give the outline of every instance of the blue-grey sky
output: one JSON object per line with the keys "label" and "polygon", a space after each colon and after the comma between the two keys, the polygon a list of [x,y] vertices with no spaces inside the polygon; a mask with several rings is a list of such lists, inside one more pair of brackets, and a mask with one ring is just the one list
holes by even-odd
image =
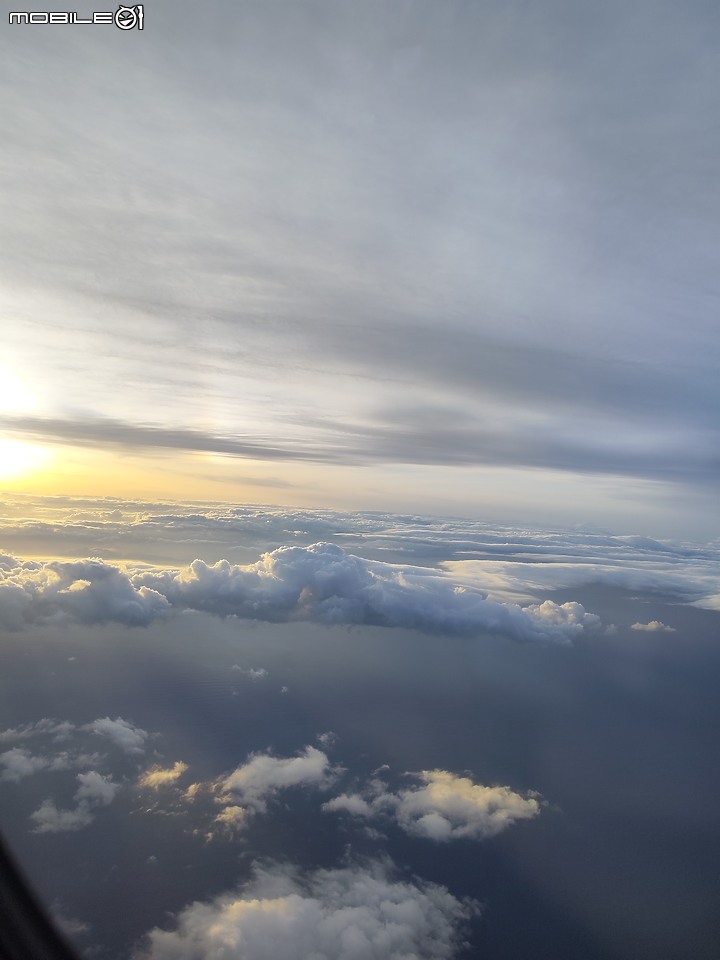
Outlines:
{"label": "blue-grey sky", "polygon": [[662,535],[717,537],[719,355],[718,294],[720,15],[711,3],[524,2],[248,2],[148,2],[143,32],[96,26],[2,24],[2,300],[0,427],[7,466],[0,485],[25,491],[181,497],[438,512],[571,524],[590,523]]}

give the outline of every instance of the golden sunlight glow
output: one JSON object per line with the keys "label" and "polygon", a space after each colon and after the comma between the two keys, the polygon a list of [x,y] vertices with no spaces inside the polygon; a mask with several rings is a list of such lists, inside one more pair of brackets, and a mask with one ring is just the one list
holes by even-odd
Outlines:
{"label": "golden sunlight glow", "polygon": [[35,399],[30,391],[6,365],[0,363],[0,411],[4,413],[18,413],[31,409],[35,406]]}
{"label": "golden sunlight glow", "polygon": [[36,472],[45,467],[53,456],[52,451],[45,447],[20,441],[0,437],[0,482],[20,478]]}

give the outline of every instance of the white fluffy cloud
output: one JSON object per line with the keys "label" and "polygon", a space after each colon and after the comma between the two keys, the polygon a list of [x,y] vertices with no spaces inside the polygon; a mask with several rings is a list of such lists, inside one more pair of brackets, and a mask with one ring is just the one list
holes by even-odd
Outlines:
{"label": "white fluffy cloud", "polygon": [[96,559],[75,561],[22,561],[7,557],[0,569],[0,626],[10,629],[20,629],[29,624],[67,619],[88,624],[110,621],[117,621],[132,626],[146,625],[168,608],[168,600],[146,587],[135,587],[126,573],[119,568]]}
{"label": "white fluffy cloud", "polygon": [[144,752],[146,740],[148,736],[147,732],[120,717],[113,720],[109,717],[96,719],[85,728],[98,735],[108,738],[117,746],[124,751],[131,754],[138,754]]}
{"label": "white fluffy cloud", "polygon": [[423,786],[400,791],[391,801],[398,823],[405,831],[439,841],[461,838],[484,839],[500,833],[517,820],[535,817],[540,811],[540,805],[534,797],[524,797],[505,786],[486,786],[475,784],[468,778],[456,776],[448,771],[432,770],[417,774]]}
{"label": "white fluffy cloud", "polygon": [[484,786],[450,772],[436,769],[413,775],[421,784],[392,793],[376,780],[371,784],[366,796],[357,793],[339,795],[323,805],[325,812],[344,811],[354,816],[367,817],[385,814],[391,814],[405,832],[437,841],[466,838],[481,840],[497,835],[518,820],[532,818],[540,813],[540,804],[534,795],[522,796],[506,786]]}
{"label": "white fluffy cloud", "polygon": [[524,609],[517,605],[491,601],[475,587],[459,585],[447,575],[428,568],[371,561],[347,554],[332,543],[319,543],[304,547],[281,547],[265,555],[255,565],[234,565],[225,560],[211,565],[197,559],[183,571],[148,571],[136,575],[134,582],[166,597],[172,605],[222,614],[265,619],[310,619],[330,623],[368,623],[454,633],[496,632],[521,640],[566,641],[587,626],[596,626],[599,621],[579,604],[558,605],[550,601]]}
{"label": "white fluffy cloud", "polygon": [[49,767],[51,761],[46,757],[34,755],[24,748],[13,748],[0,755],[0,763],[4,768],[0,779],[11,781],[18,781]]}
{"label": "white fluffy cloud", "polygon": [[299,756],[291,758],[277,758],[265,753],[252,755],[246,763],[238,767],[221,782],[221,790],[251,812],[264,812],[267,808],[267,802],[282,790],[298,786],[306,786],[322,789],[332,785],[340,772],[338,768],[332,766],[326,754],[312,746],[307,746]]}
{"label": "white fluffy cloud", "polygon": [[647,623],[641,623],[639,622],[632,624],[631,629],[635,631],[656,632],[675,632],[675,628],[667,625],[662,622],[663,621],[653,620]]}
{"label": "white fluffy cloud", "polygon": [[95,770],[82,773],[77,776],[80,786],[75,795],[75,799],[81,802],[84,801],[91,805],[106,806],[111,803],[120,787],[120,785],[114,782],[110,776],[104,776]]}
{"label": "white fluffy cloud", "polygon": [[94,819],[89,806],[81,803],[74,810],[58,809],[52,799],[46,799],[37,810],[32,813],[29,818],[35,823],[34,833],[53,833],[77,831],[89,825]]}
{"label": "white fluffy cloud", "polygon": [[239,892],[226,894],[206,903],[195,902],[179,914],[175,930],[152,929],[135,960],[326,960],[412,960],[450,960],[461,944],[463,926],[477,909],[473,903],[454,898],[446,888],[431,883],[393,881],[385,864],[378,863],[332,870],[318,870],[303,877],[291,868],[276,866],[256,870],[254,879]]}
{"label": "white fluffy cloud", "polygon": [[307,546],[284,546],[265,554],[257,563],[243,566],[223,560],[210,564],[198,559],[182,570],[124,570],[97,560],[70,562],[9,561],[0,572],[0,625],[13,629],[55,619],[73,619],[83,623],[118,621],[131,626],[144,626],[173,607],[272,621],[303,619],[331,623],[365,623],[453,633],[497,632],[516,639],[565,642],[599,620],[578,604],[557,605],[551,601],[526,607],[489,599],[479,587],[468,582],[460,584],[447,573],[426,567],[391,564],[350,555],[333,543],[318,543]]}
{"label": "white fluffy cloud", "polygon": [[72,809],[58,809],[52,799],[47,799],[29,817],[35,823],[34,833],[53,833],[77,831],[91,824],[94,820],[93,809],[111,804],[120,786],[111,777],[102,775],[96,771],[90,771],[77,776],[80,785],[75,793],[76,807]]}

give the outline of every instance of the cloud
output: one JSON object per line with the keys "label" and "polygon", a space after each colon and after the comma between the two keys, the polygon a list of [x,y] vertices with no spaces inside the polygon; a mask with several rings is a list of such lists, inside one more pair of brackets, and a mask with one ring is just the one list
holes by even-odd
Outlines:
{"label": "cloud", "polygon": [[189,769],[187,764],[181,761],[177,761],[171,768],[163,768],[159,766],[153,767],[140,776],[138,780],[138,785],[142,787],[157,790],[165,786],[173,784]]}
{"label": "cloud", "polygon": [[274,621],[311,620],[327,623],[360,623],[411,628],[452,634],[499,633],[521,641],[567,642],[588,627],[597,627],[600,621],[577,603],[556,604],[550,600],[524,608],[490,599],[467,578],[460,584],[447,573],[428,568],[368,560],[349,554],[335,544],[322,542],[304,546],[283,546],[269,552],[254,564],[238,565],[223,559],[212,565],[198,559],[182,570],[155,569],[123,570],[98,560],[63,562],[16,561],[0,578],[0,621],[13,630],[31,623],[65,617],[87,624],[112,620],[139,627],[166,613],[170,606],[216,614]]}
{"label": "cloud", "polygon": [[431,770],[416,774],[424,786],[400,791],[390,800],[399,824],[406,832],[441,841],[462,838],[483,839],[497,835],[518,820],[533,818],[540,812],[540,805],[534,797],[524,797],[504,786],[487,787],[473,783],[470,779],[456,776],[445,770]]}
{"label": "cloud", "polygon": [[324,811],[331,812],[346,811],[354,816],[369,817],[373,815],[373,807],[360,795],[356,793],[350,794],[344,793],[326,802],[321,806]]}
{"label": "cloud", "polygon": [[255,681],[266,678],[269,675],[267,669],[263,668],[242,668],[239,664],[234,664],[231,669],[238,672],[243,675],[247,676],[250,680]]}
{"label": "cloud", "polygon": [[14,748],[0,755],[0,762],[4,767],[1,779],[16,782],[42,770],[47,769],[51,761],[45,757],[32,755],[28,750],[21,748]]}
{"label": "cloud", "polygon": [[327,755],[313,746],[306,746],[299,756],[291,758],[277,758],[267,754],[253,754],[246,763],[236,768],[220,785],[221,790],[252,812],[265,812],[268,801],[277,795],[280,791],[299,786],[306,786],[322,789],[329,787],[340,773],[340,769],[331,765]]}
{"label": "cloud", "polygon": [[233,831],[244,829],[247,824],[250,814],[249,810],[240,806],[231,804],[224,807],[218,815],[214,818],[214,822]]}
{"label": "cloud", "polygon": [[8,629],[21,629],[28,624],[67,620],[90,624],[115,621],[132,626],[146,625],[168,608],[168,600],[146,587],[135,588],[126,574],[119,568],[95,559],[78,561],[19,561],[0,571],[0,625]]}
{"label": "cloud", "polygon": [[266,619],[308,619],[331,623],[366,623],[456,633],[496,632],[516,639],[565,642],[588,626],[597,626],[599,621],[579,604],[556,605],[551,601],[525,609],[515,604],[505,604],[487,599],[479,589],[459,584],[447,576],[427,568],[370,561],[346,553],[332,543],[319,543],[305,547],[285,546],[265,554],[259,562],[246,566],[234,565],[225,560],[210,565],[198,559],[182,572],[140,572],[133,582],[148,586],[175,606],[228,615]]}
{"label": "cloud", "polygon": [[108,738],[117,746],[124,751],[131,754],[139,754],[144,752],[145,744],[148,735],[146,731],[119,717],[114,720],[108,717],[97,719],[83,728],[98,735]]}
{"label": "cloud", "polygon": [[82,801],[94,806],[106,806],[111,803],[121,786],[114,782],[110,776],[104,776],[96,771],[90,771],[86,773],[81,773],[77,776],[80,786],[75,795],[75,800]]}
{"label": "cloud", "polygon": [[75,809],[58,809],[52,799],[46,799],[37,810],[30,815],[30,819],[35,823],[34,833],[48,833],[73,832],[84,828],[94,821],[93,811],[97,808],[107,806],[112,803],[120,787],[111,777],[102,775],[95,770],[76,775],[79,785],[74,797],[77,802]]}
{"label": "cloud", "polygon": [[372,863],[300,874],[287,866],[256,867],[253,879],[239,891],[226,893],[206,903],[194,902],[177,916],[175,930],[152,929],[134,960],[196,960],[200,957],[224,960],[305,960],[309,958],[341,958],[345,960],[449,960],[461,946],[464,926],[477,910],[475,903],[456,899],[445,887],[430,883],[394,880],[386,863]]}
{"label": "cloud", "polygon": [[36,824],[34,833],[49,833],[70,832],[82,829],[94,821],[89,805],[80,803],[75,810],[58,809],[51,799],[46,799],[37,810],[30,815],[30,819]]}
{"label": "cloud", "polygon": [[59,741],[68,739],[76,729],[75,725],[68,721],[56,721],[48,718],[44,718],[36,722],[15,728],[9,728],[0,732],[0,742],[10,742],[27,739],[41,735],[45,736],[50,735],[54,740]]}
{"label": "cloud", "polygon": [[632,624],[631,629],[635,631],[656,632],[676,632],[676,628],[669,626],[658,620],[653,620],[647,623],[641,623],[639,622]]}
{"label": "cloud", "polygon": [[518,820],[534,818],[540,811],[540,804],[534,795],[523,796],[504,786],[484,786],[444,770],[437,769],[413,774],[422,784],[394,793],[389,791],[377,780],[370,785],[367,798],[359,794],[343,794],[322,805],[325,812],[344,811],[354,816],[367,817],[390,814],[405,832],[441,842],[462,838],[480,840],[497,835]]}

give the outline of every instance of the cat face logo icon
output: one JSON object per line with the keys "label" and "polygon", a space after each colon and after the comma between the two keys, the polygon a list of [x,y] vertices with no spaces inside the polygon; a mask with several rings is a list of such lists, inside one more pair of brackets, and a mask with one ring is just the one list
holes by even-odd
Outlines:
{"label": "cat face logo icon", "polygon": [[143,30],[143,18],[144,16],[143,5],[139,4],[129,7],[119,5],[117,10],[114,15],[114,21],[117,27],[123,30],[133,29],[136,25],[139,30]]}

